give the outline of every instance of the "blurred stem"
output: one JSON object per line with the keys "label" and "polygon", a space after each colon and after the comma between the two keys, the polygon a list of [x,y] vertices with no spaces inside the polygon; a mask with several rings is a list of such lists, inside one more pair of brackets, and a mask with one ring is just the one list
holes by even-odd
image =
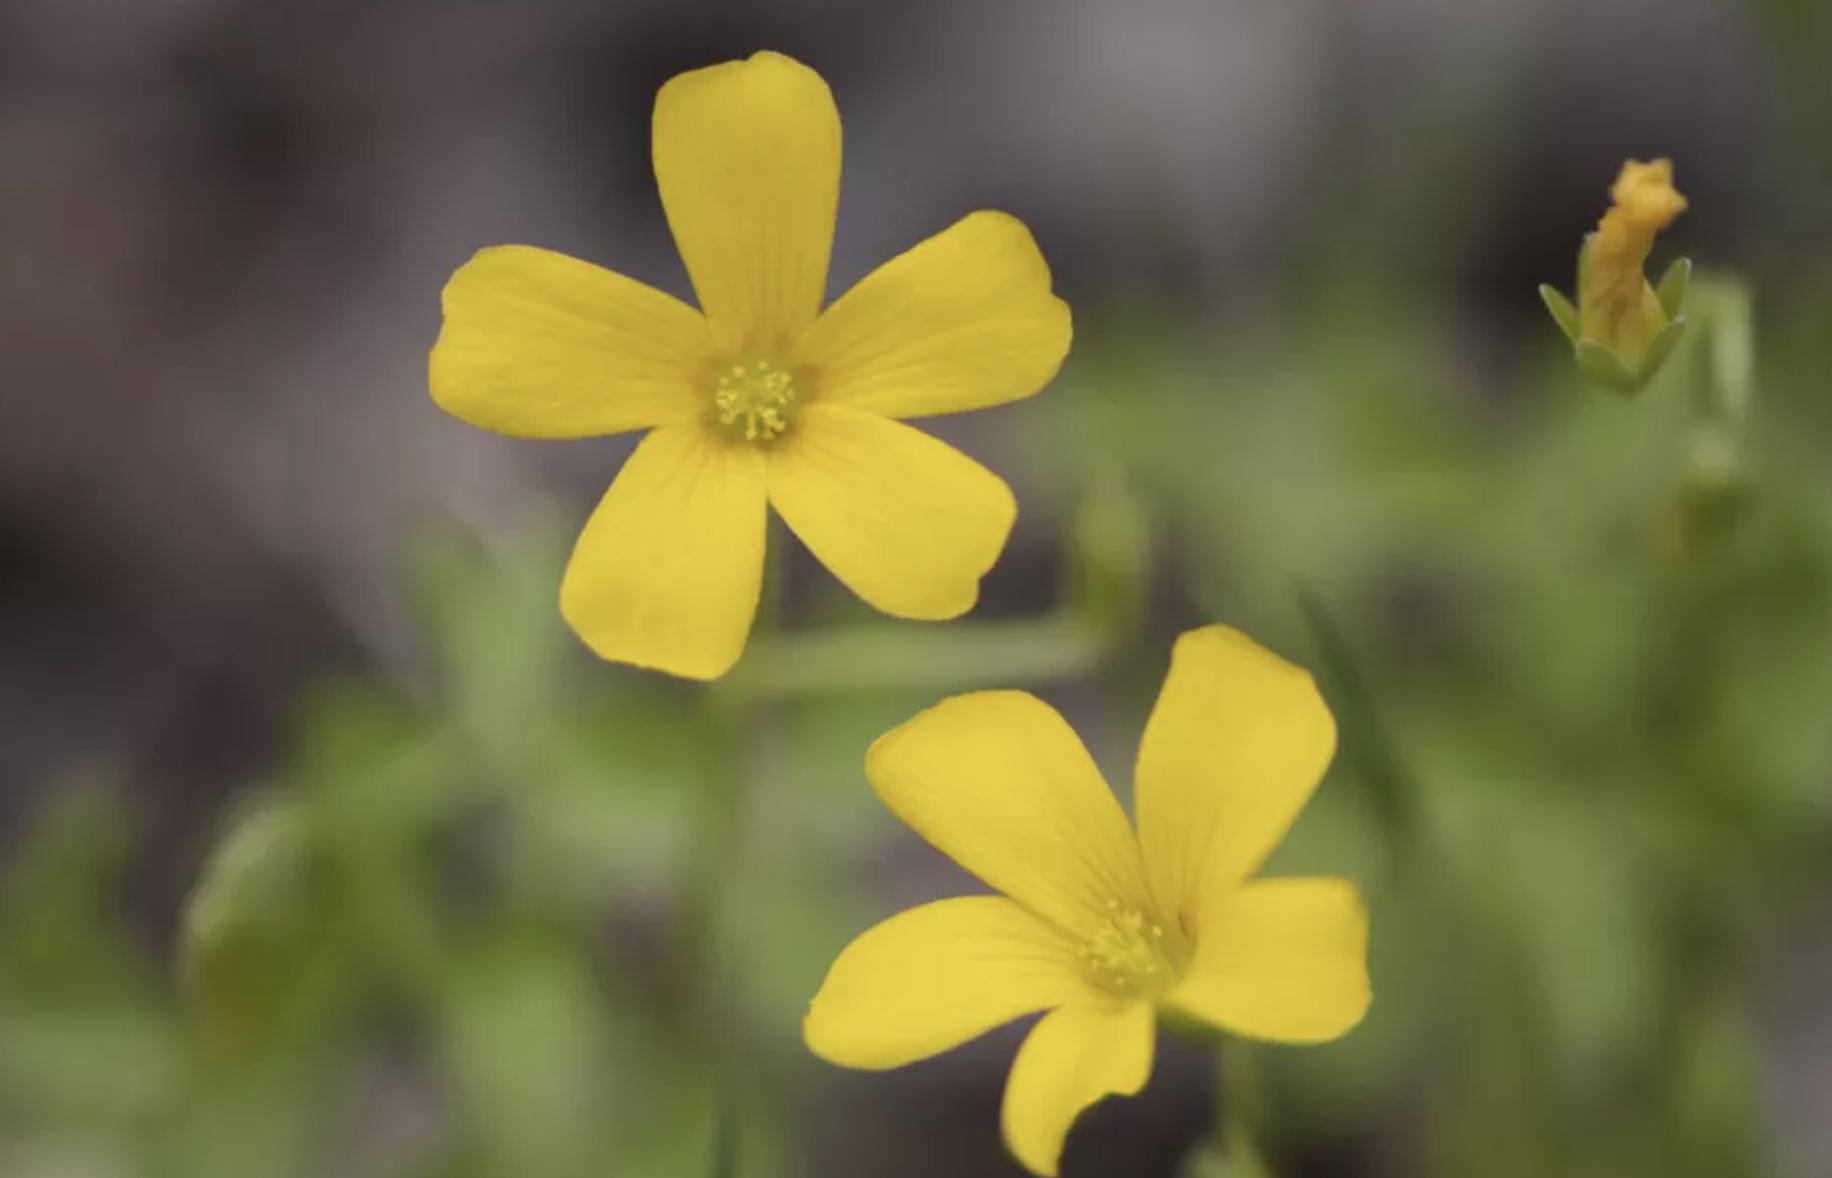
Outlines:
{"label": "blurred stem", "polygon": [[1749,483],[1746,465],[1747,422],[1755,397],[1755,350],[1754,299],[1747,283],[1736,277],[1709,275],[1695,282],[1691,303],[1696,339],[1688,367],[1692,420],[1681,489],[1669,515],[1670,529],[1666,536],[1673,554],[1684,557],[1717,551],[1731,536],[1745,509]]}
{"label": "blurred stem", "polygon": [[1418,786],[1403,761],[1368,680],[1342,626],[1322,600],[1309,586],[1299,585],[1296,598],[1318,653],[1318,672],[1330,701],[1341,720],[1343,758],[1365,784],[1383,829],[1394,867],[1409,862],[1417,840]]}
{"label": "blurred stem", "polygon": [[[687,1043],[708,1066],[713,1120],[707,1171],[718,1178],[735,1174],[739,1135],[740,1053],[734,1046],[742,1035],[743,996],[727,939],[727,906],[743,875],[746,854],[750,764],[766,699],[761,694],[722,687],[705,690],[701,700],[719,740],[716,767],[706,782],[698,814],[698,832],[684,885],[683,942],[679,973],[687,988],[682,1005]],[[781,611],[787,538],[778,520],[771,519],[760,600],[751,643],[768,643]]]}
{"label": "blurred stem", "polygon": [[[706,692],[704,701],[716,729],[723,734],[721,779],[709,797],[702,818],[701,854],[694,871],[704,905],[697,926],[707,933],[710,949],[715,949],[717,918],[723,897],[735,877],[744,844],[747,760],[768,695],[729,687],[735,674]],[[770,518],[760,602],[749,643],[753,655],[759,647],[767,649],[778,637],[783,600],[789,538],[779,519]]]}
{"label": "blurred stem", "polygon": [[708,778],[698,814],[698,828],[685,883],[684,936],[682,974],[688,985],[687,1013],[711,1045],[725,1038],[719,1025],[729,1012],[729,1002],[723,1000],[729,968],[725,955],[723,914],[726,900],[739,873],[745,830],[744,748],[752,722],[751,706],[712,706],[714,725],[719,733],[718,769]]}
{"label": "blurred stem", "polygon": [[739,1163],[740,1123],[737,1086],[731,1070],[726,1068],[716,1077],[713,1138],[708,1172],[711,1178],[737,1178]]}
{"label": "blurred stem", "polygon": [[1260,1153],[1259,1142],[1266,1115],[1266,1101],[1258,1056],[1251,1044],[1230,1040],[1217,1049],[1215,1139],[1225,1166],[1224,1172],[1232,1178],[1269,1178],[1270,1172]]}
{"label": "blurred stem", "polygon": [[1062,611],[1035,618],[1009,621],[958,622],[942,628],[923,623],[866,623],[793,634],[761,635],[753,639],[750,654],[726,681],[731,694],[756,699],[895,689],[949,690],[981,685],[992,679],[1011,685],[1071,676],[1098,662],[1109,645],[1104,634],[1075,612]]}

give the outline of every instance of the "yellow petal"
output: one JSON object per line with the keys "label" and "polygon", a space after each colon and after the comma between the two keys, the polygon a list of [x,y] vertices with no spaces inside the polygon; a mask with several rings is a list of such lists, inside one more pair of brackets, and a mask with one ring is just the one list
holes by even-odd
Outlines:
{"label": "yellow petal", "polygon": [[828,308],[801,343],[798,358],[816,374],[821,399],[899,418],[952,413],[1018,400],[1039,391],[1056,373],[1070,346],[1071,320],[1068,305],[1051,293],[1049,268],[1024,224],[1004,212],[978,211],[880,267]]}
{"label": "yellow petal", "polygon": [[1001,1116],[1006,1144],[1019,1161],[1034,1174],[1055,1178],[1068,1131],[1080,1112],[1109,1095],[1136,1095],[1149,1079],[1153,1059],[1155,1023],[1151,1006],[1141,1002],[1125,1004],[1087,1003],[1065,1006],[1045,1015],[1022,1044],[1009,1077]]}
{"label": "yellow petal", "polygon": [[936,620],[957,617],[977,601],[979,582],[999,556],[1015,519],[1016,504],[1004,481],[950,446],[911,427],[874,414],[814,404],[799,412],[786,434],[771,446],[769,481],[770,501],[802,541],[842,582],[875,608],[899,617]]}
{"label": "yellow petal", "polygon": [[1146,865],[1163,911],[1178,913],[1186,930],[1199,926],[1202,898],[1222,892],[1253,874],[1278,843],[1309,798],[1334,753],[1336,725],[1309,675],[1229,627],[1212,626],[1182,634],[1174,648],[1170,671],[1142,738],[1135,779],[1135,804]]}
{"label": "yellow petal", "polygon": [[455,272],[443,291],[444,322],[428,362],[432,398],[446,411],[476,426],[514,436],[549,438],[585,437],[687,421],[709,410],[713,342],[705,319],[684,303],[633,280],[566,255],[526,246],[500,246],[481,251]]}
{"label": "yellow petal", "polygon": [[1353,1027],[1367,1011],[1371,998],[1366,962],[1368,919],[1363,900],[1351,882],[1332,878],[1279,878],[1254,881],[1209,903],[1197,933],[1195,958],[1186,977],[1168,1001],[1187,1013],[1229,1031],[1253,1038],[1292,1043],[1315,1043],[1337,1038]]}
{"label": "yellow petal", "polygon": [[658,92],[653,121],[653,157],[663,205],[701,306],[726,351],[782,354],[815,319],[824,298],[841,167],[841,131],[838,113],[826,83],[813,70],[781,54],[762,52],[748,58],[692,71],[672,78]]}
{"label": "yellow petal", "polygon": [[1136,909],[1149,907],[1138,849],[1124,814],[1083,745],[1060,715],[1037,698],[1017,691],[993,691],[950,697],[879,738],[866,754],[866,775],[881,799],[900,819],[970,872],[1065,931],[1086,937],[1105,924],[1114,902]]}
{"label": "yellow petal", "polygon": [[759,447],[727,443],[694,424],[654,430],[641,442],[588,522],[572,554],[561,587],[561,612],[580,637],[601,657],[698,679],[714,679],[729,669],[742,652],[760,595],[766,518],[765,466]]}
{"label": "yellow petal", "polygon": [[868,1069],[892,1068],[935,1055],[1025,1014],[1090,997],[1095,993],[1079,971],[1073,945],[1057,930],[1005,897],[977,896],[944,900],[908,910],[869,929],[841,953],[812,1003],[803,1027],[805,1041],[815,1054],[837,1065]]}

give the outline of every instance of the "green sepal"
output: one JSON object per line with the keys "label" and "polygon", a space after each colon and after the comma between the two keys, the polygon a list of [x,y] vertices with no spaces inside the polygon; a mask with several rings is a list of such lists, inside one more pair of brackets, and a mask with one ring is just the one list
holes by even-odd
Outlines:
{"label": "green sepal", "polygon": [[1633,369],[1614,351],[1597,340],[1586,338],[1578,340],[1573,347],[1580,368],[1592,381],[1625,395],[1637,394],[1657,375],[1683,335],[1689,322],[1686,317],[1682,316],[1665,326],[1652,340],[1640,364]]}
{"label": "green sepal", "polygon": [[1692,270],[1692,264],[1689,258],[1678,258],[1666,269],[1656,288],[1657,298],[1669,321],[1679,320],[1682,316]]}
{"label": "green sepal", "polygon": [[1687,316],[1679,315],[1666,325],[1649,344],[1639,370],[1639,384],[1644,385],[1654,377],[1670,355],[1683,335],[1688,323]]}
{"label": "green sepal", "polygon": [[1541,284],[1538,289],[1543,302],[1568,341],[1575,345],[1580,337],[1579,311],[1560,291],[1548,284]]}
{"label": "green sepal", "polygon": [[1640,373],[1629,368],[1614,351],[1596,340],[1586,338],[1578,340],[1574,347],[1575,355],[1580,369],[1594,382],[1626,395],[1632,395],[1642,387],[1642,378]]}

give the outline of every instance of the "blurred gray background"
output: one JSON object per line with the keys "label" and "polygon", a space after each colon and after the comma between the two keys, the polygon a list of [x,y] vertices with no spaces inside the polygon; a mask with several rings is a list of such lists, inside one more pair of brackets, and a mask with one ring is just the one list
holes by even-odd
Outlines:
{"label": "blurred gray background", "polygon": [[[509,241],[558,248],[686,295],[648,168],[648,121],[655,88],[675,72],[768,47],[802,58],[830,80],[845,119],[845,169],[831,290],[975,207],[1007,208],[1033,228],[1088,338],[1143,324],[1162,348],[1197,355],[1216,332],[1278,346],[1282,324],[1348,256],[1372,282],[1445,291],[1441,364],[1481,414],[1508,419],[1508,377],[1545,351],[1536,283],[1570,284],[1571,257],[1623,157],[1671,155],[1692,206],[1667,245],[1747,272],[1774,301],[1832,284],[1832,45],[1820,0],[1057,0],[723,3],[274,0],[0,0],[0,860],[14,848],[43,788],[98,757],[121,769],[148,837],[132,864],[134,919],[152,953],[166,953],[225,799],[275,758],[289,702],[301,685],[332,670],[361,669],[421,683],[427,662],[400,591],[402,539],[428,523],[458,519],[487,537],[582,521],[630,443],[508,443],[444,418],[427,399],[423,375],[445,277],[477,247]],[[1014,474],[1027,511],[989,600],[1013,614],[1048,602],[1052,500]],[[1823,1139],[1829,1107],[1811,1088],[1781,1109],[1790,1135]],[[949,425],[983,459],[1009,446],[1009,418]]]}

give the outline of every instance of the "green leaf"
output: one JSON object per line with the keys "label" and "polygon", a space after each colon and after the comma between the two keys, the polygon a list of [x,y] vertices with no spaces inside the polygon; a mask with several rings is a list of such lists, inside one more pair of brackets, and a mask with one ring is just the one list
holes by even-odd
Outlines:
{"label": "green leaf", "polygon": [[240,814],[228,835],[218,844],[186,909],[182,953],[182,971],[186,995],[207,1049],[232,1054],[267,1036],[284,1010],[318,948],[324,910],[308,812],[296,799],[271,797],[258,800]]}
{"label": "green leaf", "polygon": [[476,1148],[492,1164],[488,1172],[525,1178],[574,1178],[621,1171],[601,1164],[619,1122],[643,1096],[640,1088],[613,1104],[611,1032],[591,961],[577,939],[510,929],[457,952],[444,979],[439,1027],[442,1056],[451,1070],[457,1103],[478,1138]]}
{"label": "green leaf", "polygon": [[69,1001],[92,992],[118,998],[137,965],[115,918],[111,896],[132,846],[128,816],[121,798],[108,784],[77,779],[52,792],[25,840],[0,875],[0,996],[31,1003]]}
{"label": "green leaf", "polygon": [[1563,293],[1548,284],[1541,284],[1538,289],[1541,297],[1551,315],[1568,340],[1574,345],[1580,340],[1580,318],[1578,310]]}
{"label": "green leaf", "polygon": [[539,528],[501,553],[490,552],[475,538],[456,532],[434,533],[422,539],[413,550],[411,570],[414,596],[429,638],[445,669],[445,711],[453,725],[489,756],[511,764],[539,747],[549,735],[547,725],[564,701],[566,659],[575,646],[552,604],[568,552],[564,533]]}
{"label": "green leaf", "polygon": [[[106,781],[77,776],[54,787],[0,874],[0,1099],[7,1121],[1,1140],[13,1126],[58,1123],[101,1132],[142,1119],[169,1093],[182,1068],[179,1034],[154,973],[133,944],[119,914],[119,880],[134,839],[122,797]],[[15,1173],[0,1157],[0,1173]]]}

